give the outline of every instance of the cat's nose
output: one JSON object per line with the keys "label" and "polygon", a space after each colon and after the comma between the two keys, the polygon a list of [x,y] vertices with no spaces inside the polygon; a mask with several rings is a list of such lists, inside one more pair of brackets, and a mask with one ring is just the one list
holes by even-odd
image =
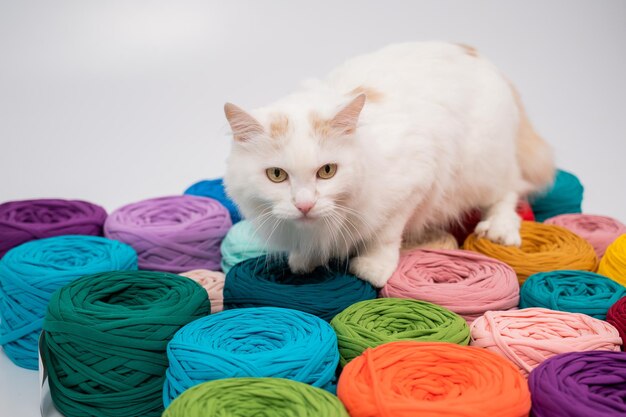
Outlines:
{"label": "cat's nose", "polygon": [[295,207],[302,213],[305,215],[314,207],[315,203],[316,202],[308,201],[304,201],[306,202],[301,202],[295,203]]}

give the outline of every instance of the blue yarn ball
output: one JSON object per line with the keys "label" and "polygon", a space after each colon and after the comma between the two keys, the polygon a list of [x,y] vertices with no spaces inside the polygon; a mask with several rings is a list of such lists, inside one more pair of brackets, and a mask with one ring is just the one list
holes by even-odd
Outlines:
{"label": "blue yarn ball", "polygon": [[602,320],[606,319],[606,314],[609,308],[622,297],[626,296],[626,288],[611,279],[592,272],[575,270],[559,270],[557,271],[537,273],[532,275],[524,282],[520,292],[520,308],[541,307],[553,310],[585,314]]}
{"label": "blue yarn ball", "polygon": [[289,379],[305,383],[334,392],[336,388],[336,370],[339,360],[336,334],[328,323],[310,314],[288,309],[269,307],[230,310],[202,318],[185,326],[176,333],[167,348],[169,365],[164,386],[163,400],[166,407],[185,390],[201,383],[218,379],[241,377],[275,377]]}
{"label": "blue yarn ball", "polygon": [[27,242],[8,251],[0,261],[0,343],[8,357],[19,366],[34,370],[38,368],[38,340],[41,332],[47,305],[53,292],[83,275],[116,270],[137,270],[137,253],[129,246],[120,242],[97,236],[64,235]]}
{"label": "blue yarn ball", "polygon": [[330,267],[319,267],[310,273],[302,274],[294,274],[290,270],[286,256],[279,254],[272,254],[242,261],[231,268],[226,276],[224,288],[224,309],[268,306],[289,308],[310,313],[328,321],[349,306],[360,301],[377,298],[377,290],[368,283],[349,273],[349,267],[344,263],[334,262]]}
{"label": "blue yarn ball", "polygon": [[563,170],[557,170],[555,176],[554,182],[551,188],[543,192],[530,196],[529,200],[536,220],[538,222],[542,222],[550,218],[561,214],[578,213],[582,212],[582,205],[584,188],[579,179],[573,174]]}
{"label": "blue yarn ball", "polygon": [[216,179],[199,181],[188,188],[184,193],[185,194],[212,198],[218,201],[227,208],[230,214],[233,225],[234,224],[240,221],[242,217],[236,205],[225,192],[225,190],[222,177]]}

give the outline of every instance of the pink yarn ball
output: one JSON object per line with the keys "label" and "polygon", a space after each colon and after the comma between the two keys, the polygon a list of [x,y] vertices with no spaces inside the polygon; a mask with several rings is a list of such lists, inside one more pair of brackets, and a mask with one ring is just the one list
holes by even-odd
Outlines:
{"label": "pink yarn ball", "polygon": [[202,286],[207,291],[211,306],[211,313],[216,313],[223,310],[223,292],[225,280],[225,274],[221,272],[202,269],[198,269],[179,274],[193,280]]}
{"label": "pink yarn ball", "polygon": [[431,302],[447,308],[463,317],[469,323],[489,310],[507,310],[516,308],[519,301],[519,284],[515,271],[505,263],[478,253],[462,250],[432,250],[423,249],[404,252],[401,256],[398,267],[380,293],[384,297],[408,298]]}
{"label": "pink yarn ball", "polygon": [[558,311],[541,308],[527,308],[513,311],[490,311],[474,321],[471,326],[471,345],[488,349],[505,357],[518,366],[522,373],[527,374],[545,360],[558,354],[569,352],[598,350],[619,351],[622,342],[617,329],[606,322],[583,314]]}
{"label": "pink yarn ball", "polygon": [[603,256],[608,246],[619,236],[626,233],[626,225],[615,219],[607,216],[603,216],[586,214],[563,214],[546,220],[544,223],[561,226],[578,235],[589,242],[593,247],[599,259]]}

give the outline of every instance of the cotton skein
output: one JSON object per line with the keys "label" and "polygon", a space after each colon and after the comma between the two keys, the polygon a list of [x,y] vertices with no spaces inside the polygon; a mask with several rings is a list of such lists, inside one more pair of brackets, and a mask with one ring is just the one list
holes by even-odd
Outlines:
{"label": "cotton skein", "polygon": [[404,341],[388,343],[366,351],[352,361],[343,369],[338,386],[338,396],[344,403],[351,417],[438,417],[443,416],[466,417],[527,417],[531,406],[530,394],[525,379],[510,362],[486,350],[446,343],[433,343]]}
{"label": "cotton skein", "polygon": [[574,174],[561,170],[557,170],[552,187],[548,190],[534,195],[529,199],[537,222],[542,222],[549,218],[562,214],[573,213],[581,213],[581,207],[583,199],[584,188],[580,181]]}
{"label": "cotton skein", "polygon": [[202,269],[184,272],[184,273],[179,274],[193,280],[202,286],[207,292],[211,306],[211,313],[216,313],[223,310],[223,291],[225,279],[224,273],[217,271],[213,271]]}
{"label": "cotton skein", "polygon": [[559,226],[530,222],[522,222],[520,231],[522,242],[521,247],[506,246],[495,243],[485,238],[480,238],[475,234],[470,235],[464,243],[464,249],[475,251],[504,262],[511,266],[516,272],[521,285],[527,277],[535,273],[557,270],[580,270],[595,271],[598,263],[596,254],[591,244],[582,238],[566,229]]}
{"label": "cotton skein", "polygon": [[216,270],[220,268],[220,243],[231,226],[231,222],[225,207],[215,200],[207,198],[191,196],[174,196],[151,199],[127,205],[113,212],[106,221],[104,228],[107,237],[128,243],[137,251],[140,269],[180,273],[193,269],[203,269]]}
{"label": "cotton skein", "polygon": [[339,312],[358,301],[372,299],[377,296],[376,290],[368,283],[347,272],[348,268],[344,265],[334,265],[330,268],[320,267],[308,274],[294,274],[290,271],[286,257],[281,256],[251,258],[237,264],[227,273],[224,290],[224,309],[269,306],[288,308],[311,313],[329,322]]}
{"label": "cotton skein", "polygon": [[519,300],[519,284],[514,270],[504,263],[474,252],[459,250],[413,250],[402,254],[398,267],[380,293],[381,297],[409,298],[431,302],[446,308],[462,316],[469,323],[489,310],[507,310],[517,307]]}
{"label": "cotton skein", "polygon": [[608,323],[583,314],[555,311],[542,308],[529,308],[513,311],[490,311],[474,321],[471,326],[471,345],[487,349],[502,355],[518,366],[523,373],[527,374],[540,363],[548,358],[561,353],[576,351],[601,350],[619,351],[621,343],[617,330]]}
{"label": "cotton skein", "polygon": [[564,227],[588,241],[594,248],[599,259],[602,258],[608,246],[621,235],[626,233],[626,225],[611,217],[586,214],[563,214],[546,220],[544,224],[552,224]]}
{"label": "cotton skein", "polygon": [[608,310],[606,320],[615,327],[618,331],[622,340],[622,350],[626,350],[626,297],[624,297],[619,300]]}
{"label": "cotton skein", "polygon": [[128,271],[87,275],[72,282],[54,293],[49,303],[44,324],[42,356],[47,368],[52,399],[60,412],[66,417],[111,417],[128,416],[159,417],[163,411],[162,390],[168,364],[166,352],[167,343],[180,328],[193,320],[206,316],[211,311],[205,290],[190,279],[175,274],[141,271]]}
{"label": "cotton skein", "polygon": [[581,313],[603,320],[606,318],[607,310],[622,297],[626,296],[626,288],[614,281],[601,275],[592,272],[582,271],[564,270],[533,274],[527,279],[521,289],[520,308],[539,307],[568,312]]}
{"label": "cotton skein", "polygon": [[339,360],[336,335],[328,323],[313,315],[294,310],[270,307],[231,310],[197,320],[180,329],[169,344],[167,350],[169,362],[163,394],[163,400],[166,407],[184,391],[202,382],[233,377],[278,377],[295,380],[331,391],[335,391],[335,373]]}
{"label": "cotton skein", "polygon": [[606,276],[621,284],[626,286],[626,233],[617,238],[607,249],[601,261],[598,269],[598,273]]}
{"label": "cotton skein", "polygon": [[0,204],[0,258],[10,249],[30,240],[69,234],[84,235],[102,235],[102,227],[107,215],[105,210],[101,207],[88,202],[76,200],[46,199],[13,201]]}
{"label": "cotton skein", "polygon": [[437,341],[467,345],[469,341],[469,328],[465,320],[458,315],[442,307],[426,302],[408,299],[390,298],[361,301],[347,308],[339,314],[331,321],[331,325],[337,334],[340,357],[340,364],[344,366],[368,348],[375,347],[385,343],[402,340]]}
{"label": "cotton skein", "polygon": [[221,380],[202,383],[186,391],[172,402],[162,417],[206,417],[210,416],[229,417],[249,417],[253,416],[274,417],[350,417],[341,402],[335,396],[324,390],[296,381],[279,378],[231,378]]}
{"label": "cotton skein", "polygon": [[10,250],[0,261],[0,343],[8,357],[19,366],[34,370],[38,368],[38,343],[48,302],[55,290],[86,274],[116,270],[130,270],[137,269],[137,257],[135,251],[128,245],[101,237],[92,236],[69,235],[48,238],[27,242]]}
{"label": "cotton skein", "polygon": [[626,354],[614,352],[594,351],[569,353],[555,356],[545,361],[531,373],[528,381],[532,396],[532,416],[537,417],[622,417],[626,415],[626,402],[624,398],[626,391]]}
{"label": "cotton skein", "polygon": [[228,232],[221,245],[221,252],[222,256],[221,265],[222,269],[226,274],[236,264],[245,260],[261,256],[267,254],[266,246],[259,236],[256,235],[256,227],[250,221],[242,220],[234,225]]}
{"label": "cotton skein", "polygon": [[239,222],[242,218],[236,205],[226,193],[222,178],[218,178],[216,179],[199,181],[188,188],[184,193],[185,194],[211,198],[217,200],[228,209],[232,223],[235,224]]}

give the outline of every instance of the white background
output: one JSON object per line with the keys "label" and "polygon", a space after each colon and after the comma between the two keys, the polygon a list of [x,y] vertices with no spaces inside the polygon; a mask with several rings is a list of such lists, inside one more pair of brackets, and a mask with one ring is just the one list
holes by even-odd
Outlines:
{"label": "white background", "polygon": [[[626,176],[626,4],[623,0],[427,1],[128,1],[65,1],[0,0],[0,201],[42,197],[82,198],[104,205],[108,210],[148,197],[179,193],[198,179],[221,176],[229,146],[222,105],[229,100],[247,109],[262,105],[292,90],[302,78],[322,75],[348,57],[399,41],[440,39],[468,43],[498,64],[518,86],[537,130],[555,147],[559,166],[578,174],[586,188],[584,207],[587,212],[612,215],[626,222],[626,197],[623,181]],[[3,416],[37,416],[36,373],[17,369],[0,353],[0,405]]]}

